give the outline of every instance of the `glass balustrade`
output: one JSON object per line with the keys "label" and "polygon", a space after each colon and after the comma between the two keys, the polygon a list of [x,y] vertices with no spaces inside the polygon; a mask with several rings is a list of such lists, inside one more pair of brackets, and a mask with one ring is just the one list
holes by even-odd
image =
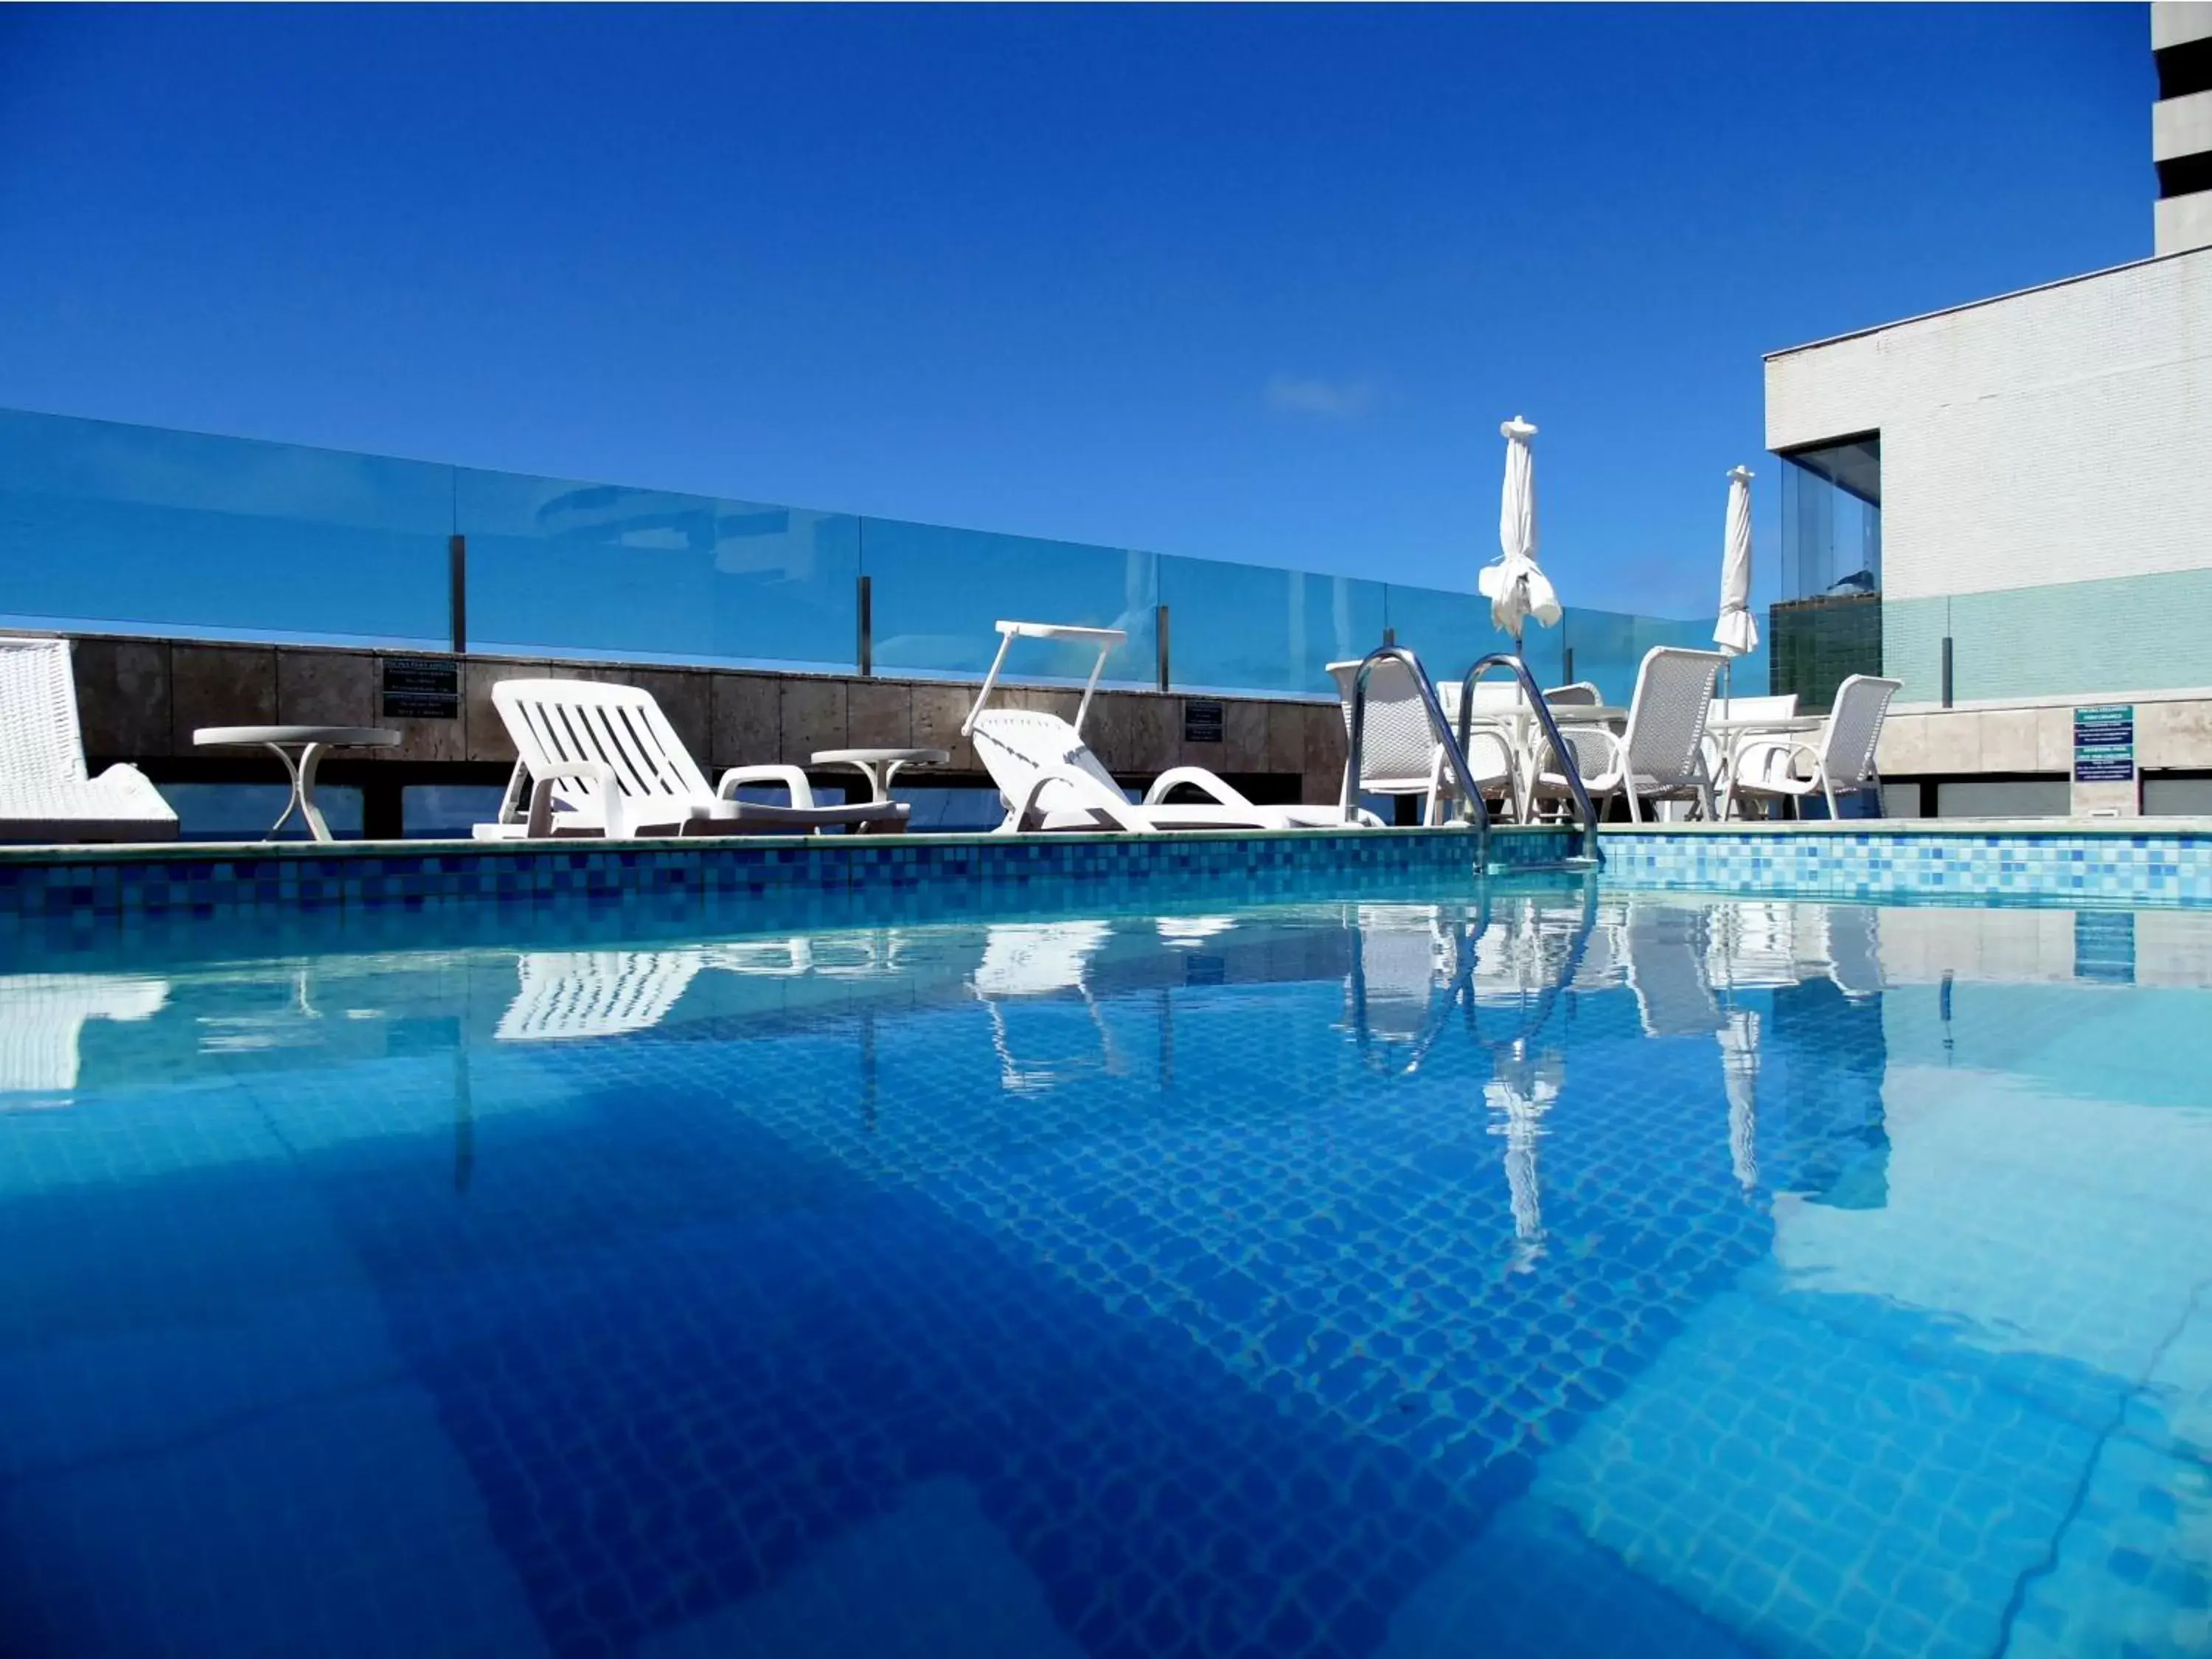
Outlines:
{"label": "glass balustrade", "polygon": [[[0,411],[0,624],[103,632],[450,649],[460,623],[469,649],[527,656],[854,672],[865,646],[875,673],[975,678],[990,665],[1002,617],[1117,627],[1130,636],[1108,663],[1107,683],[1152,687],[1165,656],[1172,690],[1328,698],[1327,664],[1362,656],[1390,635],[1415,651],[1441,683],[1510,642],[1478,594],[644,489],[472,469],[80,419]],[[1559,627],[1528,629],[1523,653],[1540,685],[1593,679],[1609,702],[1626,702],[1644,652],[1662,642],[1710,648],[1711,625],[1570,608]],[[1009,659],[1012,679],[1080,679],[1090,672],[1090,652],[1031,644]],[[1738,691],[1766,690],[1765,650],[1736,665]],[[454,614],[456,541],[465,569],[461,617]]]}

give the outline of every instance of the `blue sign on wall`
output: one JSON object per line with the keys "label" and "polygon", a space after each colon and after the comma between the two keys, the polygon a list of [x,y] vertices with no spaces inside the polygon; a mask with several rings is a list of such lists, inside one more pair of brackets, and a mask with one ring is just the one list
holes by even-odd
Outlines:
{"label": "blue sign on wall", "polygon": [[2074,781],[2077,782],[2130,782],[2135,780],[2133,708],[2130,704],[2076,708],[2074,717]]}

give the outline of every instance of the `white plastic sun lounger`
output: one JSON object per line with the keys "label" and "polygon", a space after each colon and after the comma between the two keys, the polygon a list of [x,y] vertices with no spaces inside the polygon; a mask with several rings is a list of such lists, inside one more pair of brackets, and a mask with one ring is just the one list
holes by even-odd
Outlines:
{"label": "white plastic sun lounger", "polygon": [[[761,765],[729,769],[712,790],[651,693],[638,688],[574,680],[518,679],[495,684],[492,698],[519,755],[497,821],[474,828],[477,839],[809,833],[836,826],[904,825],[909,808],[901,801],[817,807],[804,771],[793,765]],[[738,799],[734,792],[745,784],[768,784],[786,789],[791,804],[782,806]]]}
{"label": "white plastic sun lounger", "polygon": [[126,763],[113,765],[95,779],[89,776],[81,742],[71,665],[71,641],[64,639],[0,638],[0,841],[52,842],[170,841],[179,835],[176,813],[137,768]]}
{"label": "white plastic sun lounger", "polygon": [[[1174,767],[1156,779],[1141,803],[1132,803],[1081,736],[1081,728],[1109,653],[1127,638],[1121,629],[1003,620],[995,623],[1001,638],[996,656],[961,730],[973,740],[978,758],[998,786],[1008,811],[997,833],[1031,830],[1115,830],[1140,834],[1200,830],[1342,829],[1347,826],[1339,807],[1263,805],[1254,803],[1210,770],[1191,766]],[[1048,711],[987,708],[1012,643],[1018,638],[1065,641],[1095,646],[1098,653],[1073,725]],[[1211,798],[1202,805],[1169,804],[1167,795],[1187,785]],[[1377,822],[1363,812],[1358,828]]]}

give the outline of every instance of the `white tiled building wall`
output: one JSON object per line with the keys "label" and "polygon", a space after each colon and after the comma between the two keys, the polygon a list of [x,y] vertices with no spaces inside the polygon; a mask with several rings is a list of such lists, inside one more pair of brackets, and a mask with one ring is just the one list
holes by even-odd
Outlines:
{"label": "white tiled building wall", "polygon": [[1766,362],[1766,442],[1784,450],[1874,430],[1882,434],[1884,599],[1896,601],[2212,568],[2212,248],[2149,261],[1771,356]]}

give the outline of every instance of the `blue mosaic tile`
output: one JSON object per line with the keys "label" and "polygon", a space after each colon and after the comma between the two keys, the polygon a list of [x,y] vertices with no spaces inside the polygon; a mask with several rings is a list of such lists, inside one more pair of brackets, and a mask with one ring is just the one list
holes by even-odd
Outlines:
{"label": "blue mosaic tile", "polygon": [[2105,902],[2124,905],[2212,902],[2212,836],[2189,833],[2084,834],[2055,828],[2048,831],[1934,832],[1903,830],[1778,831],[1723,830],[1607,835],[1602,837],[1607,876],[1637,887],[1884,901],[1943,896]]}

